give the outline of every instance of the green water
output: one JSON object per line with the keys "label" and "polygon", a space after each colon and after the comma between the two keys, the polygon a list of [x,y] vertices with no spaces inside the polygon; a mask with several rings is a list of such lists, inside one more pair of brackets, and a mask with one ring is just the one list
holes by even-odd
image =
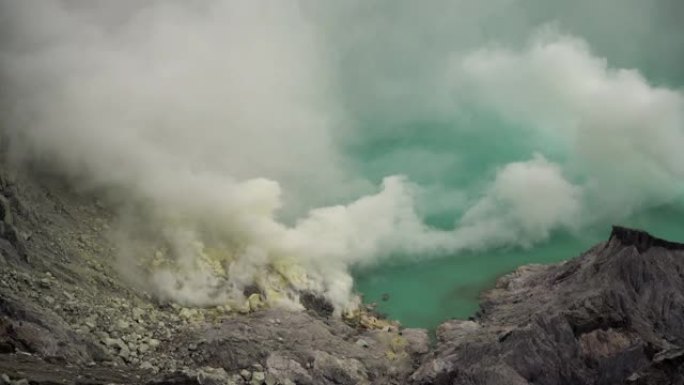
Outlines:
{"label": "green water", "polygon": [[[591,240],[585,239],[579,240],[568,237],[560,237],[553,242],[530,250],[506,250],[450,256],[418,263],[405,263],[357,273],[357,289],[365,295],[366,302],[377,303],[377,310],[393,319],[400,320],[404,326],[433,328],[448,318],[459,318],[464,319],[472,315],[478,308],[478,297],[482,291],[492,286],[496,278],[522,264],[556,262],[569,257],[591,244]],[[387,300],[383,301],[384,294],[390,295]]]}
{"label": "green water", "polygon": [[[457,118],[450,123],[415,124],[395,131],[388,137],[373,138],[354,148],[356,158],[361,160],[366,173],[373,179],[392,173],[403,173],[424,188],[438,187],[421,202],[427,222],[436,227],[451,229],[471,200],[466,198],[451,206],[442,202],[456,196],[477,197],[498,167],[509,162],[527,159],[536,148],[543,147],[545,156],[562,161],[564,157],[562,151],[533,137],[521,135],[525,128],[513,127],[493,116],[478,113],[470,115],[466,122]],[[497,278],[524,264],[560,262],[579,255],[593,245],[604,240],[609,236],[612,223],[608,219],[571,233],[558,231],[547,241],[530,248],[508,248],[477,252],[469,252],[435,258],[419,256],[390,258],[378,266],[355,270],[356,291],[363,294],[365,303],[377,303],[377,310],[407,327],[433,328],[449,318],[465,319],[477,312],[481,292],[493,286]],[[679,205],[670,205],[637,213],[629,218],[620,219],[617,224],[641,228],[668,239],[684,241],[684,213]],[[431,158],[413,161],[411,154],[429,153]]]}
{"label": "green water", "polygon": [[[511,247],[475,252],[464,252],[436,257],[426,256],[397,256],[375,266],[354,270],[356,291],[362,294],[366,303],[375,303],[379,312],[399,321],[406,327],[434,328],[444,321],[453,318],[466,319],[478,311],[480,294],[493,286],[497,278],[524,264],[537,263],[554,263],[576,257],[593,245],[608,238],[612,223],[641,228],[668,239],[684,241],[684,214],[681,204],[674,204],[648,209],[625,218],[603,218],[586,227],[572,231],[555,231],[551,238],[530,248]],[[426,191],[418,203],[427,223],[437,228],[451,229],[471,203],[480,196],[499,168],[507,163],[525,160],[541,148],[544,156],[562,163],[566,157],[562,147],[556,147],[554,143],[526,134],[525,127],[514,126],[492,115],[470,110],[468,117],[456,116],[449,122],[414,123],[392,130],[374,128],[377,135],[368,135],[363,142],[350,146],[349,151],[369,178],[378,180],[384,175],[399,173],[404,174]],[[582,180],[583,174],[579,171],[574,180]],[[369,126],[366,131],[373,133],[373,127]]]}
{"label": "green water", "polygon": [[[361,174],[374,182],[389,174],[403,174],[423,189],[418,201],[420,213],[429,225],[443,229],[458,228],[459,218],[480,198],[499,170],[508,163],[528,161],[536,152],[563,167],[564,176],[572,183],[589,187],[583,202],[583,215],[591,216],[595,211],[601,213],[575,229],[553,229],[551,237],[528,248],[513,247],[487,249],[476,252],[459,252],[438,256],[396,256],[371,267],[357,268],[354,272],[356,290],[363,295],[366,302],[377,304],[377,310],[409,327],[434,327],[448,318],[466,318],[477,312],[480,293],[492,286],[497,278],[523,264],[560,262],[576,256],[598,242],[607,239],[612,224],[639,227],[667,239],[684,241],[684,211],[681,166],[672,168],[668,183],[660,185],[651,167],[637,170],[648,157],[640,158],[627,153],[595,165],[561,136],[550,130],[550,135],[540,135],[523,122],[505,118],[495,107],[463,105],[453,111],[432,105],[445,88],[440,79],[430,77],[443,69],[435,64],[451,47],[461,45],[464,51],[494,42],[518,51],[537,26],[551,23],[560,30],[585,41],[594,56],[602,59],[610,69],[626,68],[638,71],[648,84],[680,92],[684,83],[683,57],[682,23],[673,21],[682,11],[681,2],[667,0],[652,2],[587,2],[530,1],[499,3],[484,19],[477,7],[459,9],[455,13],[443,12],[426,21],[414,10],[404,15],[409,23],[388,23],[376,28],[382,38],[355,47],[352,53],[343,57],[345,68],[355,68],[341,74],[349,97],[347,104],[361,122],[358,136],[346,144],[347,154]],[[607,213],[600,212],[607,201],[620,201],[621,196],[638,208],[624,215],[614,215],[620,204]],[[414,39],[393,38],[415,23],[426,32],[412,30]],[[599,190],[592,190],[591,178],[606,182]],[[372,88],[378,78],[386,88],[378,90]],[[653,128],[646,123],[637,129],[647,132]],[[524,96],[527,91],[524,87],[511,97]],[[400,94],[385,93],[385,89],[400,89]],[[396,7],[395,13],[402,15],[403,7]],[[473,16],[459,19],[459,13]],[[497,12],[503,12],[506,16],[496,18]],[[546,111],[539,110],[532,113],[544,115]],[[628,111],[617,110],[618,117]],[[655,204],[647,203],[652,199],[661,201]]]}
{"label": "green water", "polygon": [[[418,262],[407,262],[356,271],[356,289],[364,295],[365,303],[376,303],[379,312],[399,321],[406,327],[434,328],[445,320],[453,318],[466,319],[478,310],[480,293],[492,287],[497,278],[521,265],[533,263],[554,263],[578,256],[592,245],[604,240],[609,236],[610,228],[605,226],[601,228],[588,229],[580,235],[558,234],[546,243],[530,249],[509,249],[478,253],[466,253]],[[667,239],[684,241],[684,213],[676,207],[664,207],[647,212],[626,220],[623,224],[648,230],[653,234]]]}

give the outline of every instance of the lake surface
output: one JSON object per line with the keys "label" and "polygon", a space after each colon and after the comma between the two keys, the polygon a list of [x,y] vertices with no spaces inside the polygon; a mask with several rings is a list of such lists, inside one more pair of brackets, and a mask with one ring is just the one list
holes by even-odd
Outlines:
{"label": "lake surface", "polygon": [[[498,277],[524,264],[537,263],[554,263],[577,256],[597,242],[607,239],[611,230],[606,227],[580,236],[558,235],[545,244],[529,249],[514,249],[456,255],[419,262],[388,264],[356,272],[356,289],[363,294],[366,303],[377,303],[377,310],[391,318],[398,320],[406,327],[434,328],[446,320],[451,318],[466,319],[477,311],[481,292],[492,287]],[[657,236],[676,241],[684,241],[684,225],[681,213],[672,208],[663,208],[629,219],[625,224],[646,229]]]}

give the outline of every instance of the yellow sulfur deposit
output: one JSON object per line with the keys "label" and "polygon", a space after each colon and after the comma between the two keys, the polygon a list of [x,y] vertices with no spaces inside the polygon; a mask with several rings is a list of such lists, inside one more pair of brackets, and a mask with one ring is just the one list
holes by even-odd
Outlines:
{"label": "yellow sulfur deposit", "polygon": [[211,247],[203,247],[199,250],[199,254],[202,261],[209,266],[214,273],[218,276],[224,277],[227,276],[227,272],[225,268],[234,258],[234,257],[227,249]]}
{"label": "yellow sulfur deposit", "polygon": [[405,349],[407,345],[407,343],[406,339],[399,335],[396,335],[391,338],[390,343],[390,347],[392,351],[399,354],[405,352]]}
{"label": "yellow sulfur deposit", "polygon": [[252,311],[256,311],[265,306],[265,304],[260,294],[254,293],[249,296],[247,300],[249,305],[249,309]]}
{"label": "yellow sulfur deposit", "polygon": [[305,269],[300,265],[295,262],[293,258],[283,257],[275,258],[271,265],[275,271],[279,274],[292,286],[299,289],[306,288],[309,280]]}

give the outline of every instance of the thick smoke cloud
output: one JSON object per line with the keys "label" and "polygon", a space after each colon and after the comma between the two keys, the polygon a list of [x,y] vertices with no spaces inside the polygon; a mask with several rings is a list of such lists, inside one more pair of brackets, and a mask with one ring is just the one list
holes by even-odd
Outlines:
{"label": "thick smoke cloud", "polygon": [[[152,2],[8,1],[2,1],[0,64],[3,82],[2,119],[15,156],[49,164],[88,187],[108,190],[121,220],[113,234],[119,247],[121,272],[143,288],[182,303],[244,305],[243,289],[256,282],[270,303],[297,306],[297,294],[309,289],[327,296],[341,310],[355,306],[350,268],[371,265],[400,254],[419,258],[506,246],[529,247],[548,239],[556,231],[574,231],[587,225],[623,218],[636,212],[680,199],[684,111],[682,93],[651,85],[637,70],[619,70],[572,33],[584,27],[597,37],[611,28],[585,26],[586,18],[556,15],[537,3],[505,0],[489,2],[461,1],[426,4],[411,2],[342,3],[254,1]],[[510,156],[494,157],[476,176],[448,186],[438,180],[454,174],[466,174],[473,166],[466,153],[495,152],[495,141],[521,137],[526,147]],[[405,148],[399,144],[371,160],[359,160],[352,148],[407,139]],[[622,65],[641,65],[627,49],[599,43]],[[424,216],[448,210],[453,227],[430,227]],[[489,114],[504,122],[498,132],[489,130],[472,111]],[[619,20],[639,14],[642,2],[630,1]],[[641,30],[623,32],[644,42],[654,37]],[[478,150],[468,147],[474,137],[491,145]],[[567,33],[548,32],[548,21]],[[440,123],[431,127],[415,124],[427,121]]]}
{"label": "thick smoke cloud", "polygon": [[496,242],[505,245],[519,244],[523,246],[530,246],[535,243],[547,239],[550,235],[550,231],[560,227],[571,228],[577,223],[581,210],[581,189],[565,179],[559,166],[548,161],[543,156],[536,154],[532,160],[524,162],[516,162],[508,164],[497,173],[495,180],[484,196],[464,214],[460,227],[457,232],[467,231],[467,243],[482,241],[483,246]]}
{"label": "thick smoke cloud", "polygon": [[[684,96],[679,92],[651,86],[636,70],[611,69],[604,59],[593,57],[586,43],[576,38],[551,35],[538,38],[523,52],[514,52],[504,49],[483,49],[463,59],[459,58],[456,71],[474,100],[496,111],[509,120],[521,123],[553,151],[563,155],[568,172],[582,177],[589,210],[583,214],[586,221],[594,216],[619,220],[639,210],[673,202],[680,197],[684,175],[684,154],[679,150],[684,143]],[[563,196],[564,192],[552,190],[548,194]]]}

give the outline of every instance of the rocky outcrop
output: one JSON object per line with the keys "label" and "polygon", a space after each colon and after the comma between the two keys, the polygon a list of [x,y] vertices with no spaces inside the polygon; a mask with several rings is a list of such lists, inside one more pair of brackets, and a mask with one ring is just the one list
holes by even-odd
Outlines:
{"label": "rocky outcrop", "polygon": [[485,294],[478,315],[469,321],[448,321],[437,330],[437,347],[411,377],[411,384],[534,384],[538,385],[613,384],[680,384],[684,375],[684,293],[684,245],[658,239],[642,231],[615,227],[609,240],[594,247],[579,257],[561,264],[548,266],[524,266],[499,280],[496,287]]}

